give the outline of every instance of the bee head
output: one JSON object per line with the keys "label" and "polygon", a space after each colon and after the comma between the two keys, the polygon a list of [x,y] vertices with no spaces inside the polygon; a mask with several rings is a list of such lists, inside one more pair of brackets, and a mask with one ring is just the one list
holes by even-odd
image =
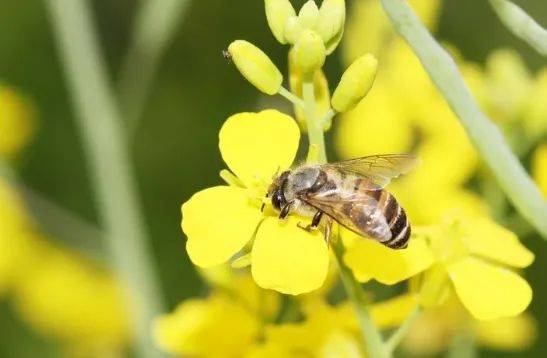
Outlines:
{"label": "bee head", "polygon": [[284,192],[290,171],[285,171],[275,178],[269,188],[267,196],[271,198],[271,202],[273,207],[277,210],[281,210],[282,207],[286,205],[287,201],[284,195]]}

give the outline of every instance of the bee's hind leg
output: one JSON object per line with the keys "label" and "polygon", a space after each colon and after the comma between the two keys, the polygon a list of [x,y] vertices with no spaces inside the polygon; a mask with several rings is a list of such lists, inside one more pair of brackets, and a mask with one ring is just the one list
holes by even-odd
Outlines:
{"label": "bee's hind leg", "polygon": [[323,213],[322,211],[317,211],[313,217],[311,223],[307,225],[304,225],[300,222],[296,225],[300,228],[308,232],[317,229],[320,223]]}

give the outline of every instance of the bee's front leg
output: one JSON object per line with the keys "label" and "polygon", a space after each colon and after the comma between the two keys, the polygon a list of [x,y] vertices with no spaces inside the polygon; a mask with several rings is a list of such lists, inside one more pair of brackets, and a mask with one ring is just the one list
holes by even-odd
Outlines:
{"label": "bee's front leg", "polygon": [[304,225],[300,222],[296,225],[300,228],[304,230],[310,232],[308,231],[316,230],[320,223],[323,213],[322,211],[317,211],[313,217],[311,223],[307,225]]}
{"label": "bee's front leg", "polygon": [[291,201],[281,208],[278,218],[282,220],[286,218],[287,217],[294,202],[295,201]]}

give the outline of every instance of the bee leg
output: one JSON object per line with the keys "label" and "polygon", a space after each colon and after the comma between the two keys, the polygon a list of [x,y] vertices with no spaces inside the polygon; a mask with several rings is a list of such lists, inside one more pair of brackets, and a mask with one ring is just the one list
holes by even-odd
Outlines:
{"label": "bee leg", "polygon": [[287,217],[290,211],[291,207],[293,203],[292,201],[290,202],[289,202],[284,206],[282,207],[278,217],[283,220],[284,219]]}
{"label": "bee leg", "polygon": [[311,223],[308,225],[304,225],[300,222],[296,225],[300,228],[308,232],[317,229],[320,223],[323,213],[322,211],[317,211],[313,217]]}
{"label": "bee leg", "polygon": [[332,230],[332,220],[331,218],[327,216],[326,221],[325,229],[324,233],[324,237],[326,244],[327,242],[327,247],[330,247],[330,241]]}

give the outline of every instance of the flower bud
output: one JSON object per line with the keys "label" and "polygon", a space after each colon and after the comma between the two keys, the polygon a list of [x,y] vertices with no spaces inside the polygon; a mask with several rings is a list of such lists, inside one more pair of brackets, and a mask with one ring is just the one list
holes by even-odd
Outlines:
{"label": "flower bud", "polygon": [[340,41],[343,33],[346,13],[344,0],[324,0],[319,11],[319,14],[315,30],[320,34],[326,46],[327,54],[332,53]]}
{"label": "flower bud", "polygon": [[295,11],[289,0],[265,0],[265,10],[268,24],[274,36],[280,43],[284,44],[288,43],[284,35],[285,30],[284,30],[287,19],[296,15]]}
{"label": "flower bud", "polygon": [[300,11],[298,16],[301,24],[305,28],[309,29],[313,29],[316,25],[319,14],[319,10],[314,0],[310,0],[304,4]]}
{"label": "flower bud", "polygon": [[315,32],[311,30],[303,30],[299,37],[299,38],[294,47],[295,63],[303,74],[305,76],[314,74],[316,70],[320,69],[323,65],[325,61],[326,53],[324,44],[320,36]]}
{"label": "flower bud", "polygon": [[298,17],[297,16],[293,16],[288,18],[285,24],[284,32],[285,40],[290,44],[295,44],[304,29]]}
{"label": "flower bud", "polygon": [[278,69],[264,52],[249,42],[242,40],[236,40],[229,45],[228,50],[234,63],[243,76],[256,87],[261,91],[267,94],[272,95],[277,93],[281,86],[283,77]]}
{"label": "flower bud", "polygon": [[339,112],[344,112],[352,109],[365,97],[371,88],[377,71],[377,59],[371,54],[365,54],[352,63],[342,76],[342,77],[332,97],[332,105],[335,110]]}

